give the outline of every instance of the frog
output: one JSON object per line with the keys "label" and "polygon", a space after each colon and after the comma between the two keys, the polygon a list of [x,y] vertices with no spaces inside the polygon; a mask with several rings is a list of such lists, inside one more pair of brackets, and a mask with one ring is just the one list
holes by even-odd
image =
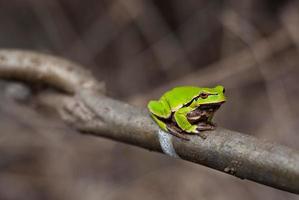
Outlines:
{"label": "frog", "polygon": [[193,134],[198,135],[204,139],[207,137],[201,131],[212,130],[217,126],[212,121],[214,114],[226,100],[225,89],[221,84],[214,87],[179,86],[166,91],[158,100],[150,100],[147,106],[151,116],[156,123],[162,130],[182,139],[189,140],[188,134]]}

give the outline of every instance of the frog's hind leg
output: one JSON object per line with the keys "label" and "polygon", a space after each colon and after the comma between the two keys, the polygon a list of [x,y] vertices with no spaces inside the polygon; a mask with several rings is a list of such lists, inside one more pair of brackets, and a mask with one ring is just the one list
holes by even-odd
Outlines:
{"label": "frog's hind leg", "polygon": [[153,114],[151,114],[151,116],[161,129],[165,131],[168,131],[167,126],[167,125],[156,116]]}
{"label": "frog's hind leg", "polygon": [[185,140],[189,140],[189,138],[184,135],[183,131],[174,124],[170,120],[172,112],[170,107],[168,103],[165,99],[161,99],[158,101],[150,101],[148,105],[148,108],[152,114],[151,115],[151,116],[161,129],[177,137]]}
{"label": "frog's hind leg", "polygon": [[167,124],[155,116],[156,115],[151,114],[151,116],[161,129],[175,136],[184,140],[189,140],[189,138],[185,135],[183,134],[185,133],[174,124],[173,123]]}
{"label": "frog's hind leg", "polygon": [[165,99],[161,99],[158,101],[150,101],[148,104],[148,108],[152,114],[153,114],[161,118],[167,119],[171,117],[171,113],[172,113],[171,109],[168,103]]}
{"label": "frog's hind leg", "polygon": [[167,129],[169,133],[175,136],[184,140],[190,141],[188,140],[190,140],[181,129],[180,129],[174,124],[167,124],[166,127],[167,125]]}

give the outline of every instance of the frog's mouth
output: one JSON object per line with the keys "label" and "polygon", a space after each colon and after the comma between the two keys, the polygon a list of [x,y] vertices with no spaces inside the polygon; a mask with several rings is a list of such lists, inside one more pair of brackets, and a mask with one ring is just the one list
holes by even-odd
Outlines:
{"label": "frog's mouth", "polygon": [[213,115],[220,107],[224,102],[221,102],[217,103],[212,103],[206,104],[199,106],[196,110],[192,111],[187,114],[187,117],[190,123],[206,122],[213,117]]}
{"label": "frog's mouth", "polygon": [[198,107],[200,108],[197,109],[204,110],[214,110],[215,111],[219,109],[220,107],[224,102],[218,102],[220,103],[216,103],[204,104]]}

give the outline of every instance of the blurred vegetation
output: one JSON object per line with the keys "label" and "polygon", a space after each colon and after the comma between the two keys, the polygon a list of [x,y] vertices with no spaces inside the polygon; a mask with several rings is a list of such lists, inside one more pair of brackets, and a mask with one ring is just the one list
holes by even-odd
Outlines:
{"label": "blurred vegetation", "polygon": [[[217,114],[216,121],[220,126],[250,134],[254,132],[258,138],[274,141],[298,149],[299,135],[295,134],[299,127],[299,108],[298,104],[299,92],[298,76],[299,72],[299,5],[297,1],[267,0],[213,0],[160,1],[156,0],[85,0],[12,0],[8,1],[0,0],[0,48],[11,48],[30,49],[57,55],[76,61],[88,67],[97,78],[106,82],[108,95],[144,107],[149,99],[158,98],[163,91],[180,84],[205,85],[223,84],[227,89],[228,101]],[[20,101],[23,97],[27,98],[28,93],[20,93],[18,87],[1,81],[0,88],[0,186],[0,199],[141,199],[212,199],[269,199],[278,200],[282,199],[295,200],[298,196],[232,177],[209,169],[126,145],[85,135],[78,135],[56,119],[55,114],[41,109],[28,99]]]}

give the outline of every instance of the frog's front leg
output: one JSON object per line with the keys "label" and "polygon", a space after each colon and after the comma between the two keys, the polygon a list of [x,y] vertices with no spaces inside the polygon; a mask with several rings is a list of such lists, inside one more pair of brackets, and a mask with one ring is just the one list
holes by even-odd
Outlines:
{"label": "frog's front leg", "polygon": [[177,111],[174,114],[175,120],[180,128],[184,131],[188,133],[192,133],[197,135],[204,139],[206,138],[206,136],[200,133],[199,128],[201,128],[196,125],[193,125],[188,121],[187,114],[195,109],[196,108],[188,107],[185,107],[181,108]]}
{"label": "frog's front leg", "polygon": [[189,133],[199,133],[199,132],[196,125],[192,125],[188,120],[187,115],[188,113],[194,110],[194,108],[188,107],[185,107],[181,108],[174,113],[174,116],[175,120],[180,128],[186,132]]}

